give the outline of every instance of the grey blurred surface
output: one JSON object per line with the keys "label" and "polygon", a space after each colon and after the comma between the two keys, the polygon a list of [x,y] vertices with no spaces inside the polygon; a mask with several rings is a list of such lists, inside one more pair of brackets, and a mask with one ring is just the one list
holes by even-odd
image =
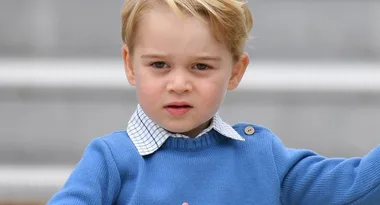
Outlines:
{"label": "grey blurred surface", "polygon": [[[372,0],[324,0],[320,1],[304,0],[291,0],[287,1],[273,0],[249,0],[248,4],[255,18],[255,24],[252,34],[253,38],[247,47],[248,52],[257,60],[311,60],[328,61],[332,60],[355,61],[380,61],[380,1]],[[7,57],[50,57],[89,58],[94,57],[119,58],[121,46],[120,27],[120,11],[123,0],[112,1],[88,0],[75,1],[71,0],[17,0],[0,0],[0,56]]]}

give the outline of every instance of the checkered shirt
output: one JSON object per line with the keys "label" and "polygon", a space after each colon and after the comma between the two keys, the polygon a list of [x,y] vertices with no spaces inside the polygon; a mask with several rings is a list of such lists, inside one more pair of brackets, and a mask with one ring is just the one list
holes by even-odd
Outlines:
{"label": "checkered shirt", "polygon": [[[138,105],[137,108],[128,123],[127,132],[132,141],[139,152],[143,156],[148,155],[153,153],[160,148],[169,137],[190,138],[187,136],[182,134],[176,133],[171,133],[156,124],[145,114],[140,105]],[[209,127],[202,131],[197,137],[199,137],[207,132],[211,131],[213,129],[222,135],[226,137],[231,138],[237,140],[244,141],[245,139],[238,134],[233,128],[232,126],[226,123],[222,120],[218,114],[217,114],[212,118],[212,122]]]}

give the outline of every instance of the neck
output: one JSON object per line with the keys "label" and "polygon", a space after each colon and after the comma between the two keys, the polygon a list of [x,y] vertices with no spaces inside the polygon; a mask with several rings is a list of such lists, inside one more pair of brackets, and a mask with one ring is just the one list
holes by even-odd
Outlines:
{"label": "neck", "polygon": [[191,138],[195,138],[196,137],[204,130],[208,127],[210,126],[212,119],[211,119],[206,122],[195,128],[186,132],[180,133],[181,134],[185,135]]}

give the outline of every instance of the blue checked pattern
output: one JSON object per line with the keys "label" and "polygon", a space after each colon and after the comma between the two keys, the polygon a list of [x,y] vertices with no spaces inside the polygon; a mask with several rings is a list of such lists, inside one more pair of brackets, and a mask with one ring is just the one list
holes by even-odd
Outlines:
{"label": "blue checked pattern", "polygon": [[[171,133],[156,124],[145,114],[140,105],[138,105],[136,110],[130,119],[128,124],[127,131],[128,134],[137,149],[142,156],[148,155],[153,153],[160,148],[169,137],[175,137],[190,138],[187,136],[182,134],[176,133]],[[197,137],[198,137],[209,131],[213,129],[215,130],[223,136],[237,140],[245,141],[245,139],[238,134],[231,126],[223,121],[217,113],[213,118],[211,125],[200,133]]]}

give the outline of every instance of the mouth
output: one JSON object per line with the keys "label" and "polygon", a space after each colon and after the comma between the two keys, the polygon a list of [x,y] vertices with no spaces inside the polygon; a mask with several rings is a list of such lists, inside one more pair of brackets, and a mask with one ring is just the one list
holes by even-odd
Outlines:
{"label": "mouth", "polygon": [[174,103],[170,103],[163,107],[168,111],[169,115],[170,114],[174,116],[180,116],[184,115],[193,108],[192,106],[185,102],[172,102]]}

